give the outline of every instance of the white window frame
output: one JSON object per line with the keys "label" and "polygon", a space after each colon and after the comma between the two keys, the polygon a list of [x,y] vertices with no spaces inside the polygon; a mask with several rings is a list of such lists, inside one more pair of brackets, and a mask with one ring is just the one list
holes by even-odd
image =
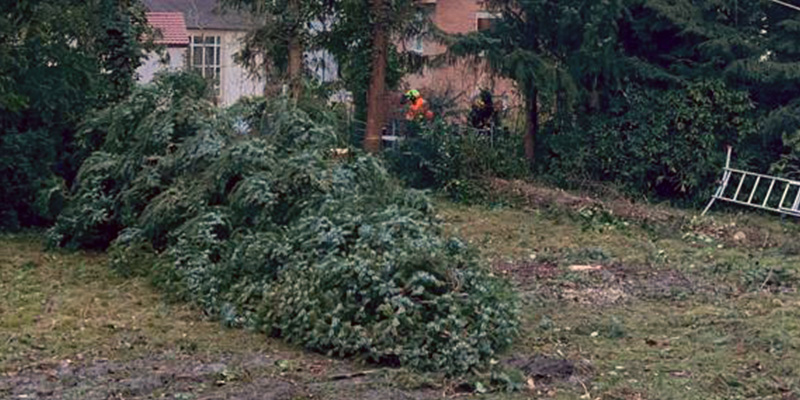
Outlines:
{"label": "white window frame", "polygon": [[[421,33],[406,39],[404,47],[407,51],[423,55],[425,51],[425,39]],[[418,12],[415,17],[421,25],[425,23],[424,19],[426,14],[434,12],[429,9]],[[436,1],[433,1],[419,3],[424,7],[422,8],[435,7],[436,5]]]}
{"label": "white window frame", "polygon": [[417,35],[408,40],[408,51],[420,54],[424,54],[424,40],[422,35]]}
{"label": "white window frame", "polygon": [[480,20],[489,19],[487,20],[498,19],[502,17],[501,13],[496,13],[485,11],[478,11],[475,15],[475,31],[479,31],[479,22]]}
{"label": "white window frame", "polygon": [[[201,33],[191,35],[189,47],[188,62],[190,70],[194,71],[198,71],[201,76],[210,81],[215,95],[218,100],[222,99],[222,75],[221,36],[214,34],[208,35]],[[209,65],[205,48],[210,48],[214,49],[214,55]],[[200,49],[200,63],[196,64],[194,59],[196,49]],[[210,38],[211,42],[206,41]]]}

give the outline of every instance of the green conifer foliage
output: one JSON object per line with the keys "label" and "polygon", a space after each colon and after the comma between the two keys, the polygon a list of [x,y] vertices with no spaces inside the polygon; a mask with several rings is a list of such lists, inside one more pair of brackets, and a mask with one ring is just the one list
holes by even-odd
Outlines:
{"label": "green conifer foliage", "polygon": [[64,189],[73,179],[79,163],[75,153],[74,135],[81,120],[89,110],[103,107],[128,94],[135,81],[134,74],[150,44],[143,41],[147,28],[144,19],[144,10],[138,0],[23,0],[0,2],[0,230],[51,224],[60,209]]}
{"label": "green conifer foliage", "polygon": [[[477,256],[459,240],[445,238],[428,198],[420,192],[403,188],[392,179],[379,159],[358,153],[342,160],[330,151],[340,140],[338,132],[285,102],[255,103],[238,110],[258,110],[259,118],[245,114],[246,120],[261,121],[254,134],[244,136],[233,133],[231,111],[216,112],[197,92],[176,90],[177,77],[136,90],[131,97],[95,120],[91,130],[105,130],[105,139],[82,166],[72,201],[51,232],[52,243],[75,247],[102,247],[110,244],[114,267],[123,272],[147,271],[172,292],[201,306],[231,326],[247,326],[327,354],[364,357],[377,362],[456,374],[487,366],[490,359],[510,343],[517,329],[516,302],[506,283],[478,265]],[[142,121],[138,124],[114,124],[131,116]]]}

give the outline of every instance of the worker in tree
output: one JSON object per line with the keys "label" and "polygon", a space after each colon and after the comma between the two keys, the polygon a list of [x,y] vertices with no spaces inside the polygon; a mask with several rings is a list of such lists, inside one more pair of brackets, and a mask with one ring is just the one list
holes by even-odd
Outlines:
{"label": "worker in tree", "polygon": [[417,90],[413,89],[406,92],[404,99],[409,105],[406,114],[406,119],[409,121],[415,121],[432,120],[434,115],[433,112],[428,109],[428,105]]}

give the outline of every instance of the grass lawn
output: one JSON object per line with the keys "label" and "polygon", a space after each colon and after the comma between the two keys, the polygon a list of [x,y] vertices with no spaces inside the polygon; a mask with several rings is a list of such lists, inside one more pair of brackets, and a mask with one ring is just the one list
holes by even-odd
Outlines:
{"label": "grass lawn", "polygon": [[800,225],[795,221],[780,222],[779,217],[719,215],[706,219],[692,218],[691,214],[676,211],[670,226],[635,223],[600,213],[508,209],[495,209],[442,204],[441,213],[452,231],[479,247],[500,273],[508,274],[524,298],[524,331],[511,353],[513,357],[545,357],[570,360],[574,366],[572,375],[539,373],[542,384],[529,382],[536,395],[561,399],[800,399],[800,296],[797,291],[800,280]]}
{"label": "grass lawn", "polygon": [[414,397],[439,397],[443,384],[427,385],[427,378],[395,370],[376,370],[374,366],[332,359],[289,346],[261,334],[223,327],[220,323],[207,320],[200,310],[185,304],[171,304],[141,278],[123,279],[108,269],[106,256],[83,252],[44,251],[39,235],[0,236],[0,399],[140,399],[159,398],[182,399],[369,399],[406,398],[401,389],[414,391]]}
{"label": "grass lawn", "polygon": [[[440,201],[438,208],[447,230],[478,247],[496,273],[507,275],[519,290],[522,301],[523,330],[514,347],[499,362],[517,367],[529,375],[520,392],[474,395],[481,398],[630,399],[800,399],[800,272],[800,224],[773,216],[721,214],[699,220],[687,212],[670,210],[671,222],[650,222],[591,208],[572,209],[554,208],[462,206]],[[76,399],[141,398],[209,399],[224,398],[280,399],[433,398],[457,395],[459,382],[329,358],[293,348],[259,334],[226,328],[205,318],[199,310],[184,304],[170,304],[142,278],[124,279],[109,271],[104,254],[44,251],[38,234],[0,236],[0,398],[72,398]]]}

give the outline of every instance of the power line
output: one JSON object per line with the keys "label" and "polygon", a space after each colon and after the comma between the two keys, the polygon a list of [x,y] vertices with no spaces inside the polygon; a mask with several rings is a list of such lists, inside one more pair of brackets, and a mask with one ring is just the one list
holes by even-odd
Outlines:
{"label": "power line", "polygon": [[791,8],[797,11],[800,11],[800,6],[798,6],[788,3],[778,0],[769,0],[775,3],[786,7]]}

